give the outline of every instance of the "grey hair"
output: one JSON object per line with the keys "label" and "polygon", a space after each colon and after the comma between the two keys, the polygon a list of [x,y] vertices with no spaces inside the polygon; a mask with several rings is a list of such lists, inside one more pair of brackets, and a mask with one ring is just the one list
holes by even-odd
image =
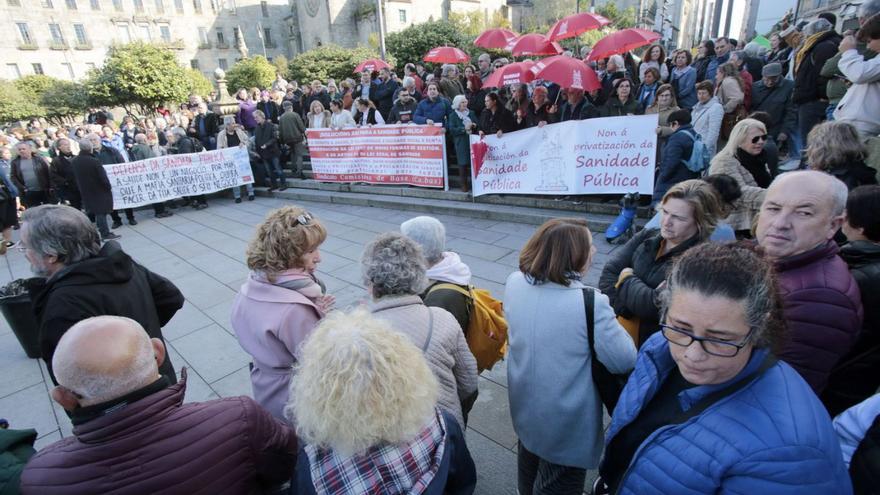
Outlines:
{"label": "grey hair", "polygon": [[811,36],[818,33],[829,31],[833,28],[832,24],[828,20],[821,18],[807,24],[803,29],[804,36]]}
{"label": "grey hair", "polygon": [[485,53],[481,53],[478,58],[478,61],[481,61],[485,60],[491,62],[491,56],[487,53],[483,52]]}
{"label": "grey hair", "polygon": [[186,137],[186,132],[183,128],[179,126],[175,126],[171,131],[174,136],[178,138]]}
{"label": "grey hair", "polygon": [[141,133],[134,135],[134,141],[139,144],[145,144],[147,141],[146,135],[142,133]]}
{"label": "grey hair", "polygon": [[455,71],[455,67],[451,64],[445,64],[442,66],[441,73],[441,77],[447,77],[451,75]]}
{"label": "grey hair", "polygon": [[402,223],[400,227],[402,233],[420,246],[429,266],[433,266],[442,259],[445,248],[445,241],[446,235],[444,226],[440,221],[433,217],[427,216],[418,216]]}
{"label": "grey hair", "polygon": [[110,373],[86,369],[79,365],[74,352],[56,352],[52,359],[53,370],[59,384],[78,394],[81,407],[98,404],[122,397],[155,381],[158,376],[155,353],[150,337],[137,321],[125,317],[104,315],[89,318],[76,323],[68,332],[79,327],[109,325],[114,323],[139,328],[141,334],[134,355],[125,368]]}
{"label": "grey hair", "polygon": [[402,86],[405,88],[415,87],[415,81],[413,77],[409,76],[405,76],[402,81]]}
{"label": "grey hair", "polygon": [[858,19],[867,19],[879,13],[880,13],[880,0],[866,0],[859,6],[858,13]]}
{"label": "grey hair", "polygon": [[373,298],[378,299],[386,296],[403,295],[418,295],[427,287],[426,262],[419,246],[412,240],[399,233],[386,233],[380,235],[365,247],[362,258],[362,271],[365,284],[371,288]]}
{"label": "grey hair", "polygon": [[618,54],[616,54],[609,57],[608,60],[609,63],[613,63],[617,68],[617,70],[620,70],[625,69],[625,64],[624,60],[622,56]]}
{"label": "grey hair", "polygon": [[284,100],[282,103],[282,108],[286,110],[294,108],[292,102],[288,100]]}
{"label": "grey hair", "polygon": [[766,55],[769,50],[765,46],[758,44],[753,41],[746,44],[744,51],[747,55],[754,57],[762,58]]}
{"label": "grey hair", "polygon": [[72,207],[61,205],[42,205],[37,207],[27,209],[22,216],[22,223],[26,225],[28,236],[27,247],[44,256],[56,256],[60,264],[68,265],[82,261],[96,255],[100,249],[100,237],[95,227],[84,213]]}
{"label": "grey hair", "polygon": [[702,243],[686,251],[676,259],[666,280],[666,287],[660,291],[659,298],[662,321],[665,321],[676,291],[693,291],[705,298],[722,297],[742,303],[746,322],[752,333],[750,342],[757,348],[774,347],[781,343],[785,327],[773,268],[771,263],[748,246],[739,244]]}
{"label": "grey hair", "polygon": [[54,144],[54,146],[56,149],[60,149],[60,146],[63,141],[71,142],[70,141],[70,139],[65,137],[64,137],[57,139]]}
{"label": "grey hair", "polygon": [[744,62],[745,62],[745,58],[746,54],[744,50],[736,50],[731,52],[731,56],[735,56],[739,61]]}
{"label": "grey hair", "polygon": [[253,113],[254,117],[259,116],[264,119],[266,118],[265,113],[260,110],[255,110]]}
{"label": "grey hair", "polygon": [[80,148],[80,150],[85,152],[87,153],[91,153],[94,149],[91,140],[90,140],[86,137],[83,138],[77,141]]}

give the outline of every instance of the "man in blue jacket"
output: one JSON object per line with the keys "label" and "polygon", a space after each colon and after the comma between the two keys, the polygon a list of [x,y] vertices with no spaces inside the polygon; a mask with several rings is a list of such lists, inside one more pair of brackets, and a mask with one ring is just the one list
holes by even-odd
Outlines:
{"label": "man in blue jacket", "polygon": [[731,45],[728,39],[729,38],[721,37],[715,41],[715,51],[716,57],[709,62],[705,75],[706,80],[710,80],[714,85],[718,67],[729,61],[730,57]]}
{"label": "man in blue jacket", "polygon": [[688,169],[685,163],[691,156],[697,134],[691,123],[691,113],[686,110],[676,110],[670,114],[668,121],[674,132],[669,138],[663,150],[652,198],[654,203],[659,202],[670,188],[680,182],[691,179],[699,178],[700,174]]}
{"label": "man in blue jacket", "polygon": [[427,97],[422,100],[416,108],[413,120],[416,124],[425,124],[432,125],[436,123],[441,123],[445,128],[446,122],[446,117],[451,110],[451,103],[440,95],[438,83],[432,81],[426,86]]}

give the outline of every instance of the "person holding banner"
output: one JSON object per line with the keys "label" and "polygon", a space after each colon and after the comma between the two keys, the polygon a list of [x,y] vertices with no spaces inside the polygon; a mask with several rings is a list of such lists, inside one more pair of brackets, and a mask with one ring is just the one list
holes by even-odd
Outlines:
{"label": "person holding banner", "polygon": [[549,112],[553,107],[552,103],[548,100],[548,91],[545,86],[541,85],[534,88],[531,99],[528,105],[526,120],[526,127],[533,127],[555,122],[557,114]]}
{"label": "person holding banner", "polygon": [[[92,144],[91,149],[94,156],[100,161],[101,165],[110,165],[127,162],[124,156],[116,149],[105,145],[105,141],[96,133],[91,133],[86,137]],[[113,210],[111,205],[110,213],[113,223],[110,229],[115,229],[122,226],[122,220],[117,210]],[[133,209],[127,207],[124,212],[128,221],[129,225],[137,225],[134,215]]]}
{"label": "person holding banner", "polygon": [[357,109],[354,119],[358,126],[363,127],[363,126],[384,125],[385,121],[382,115],[371,100],[360,98],[357,99],[355,104]]}
{"label": "person holding banner", "polygon": [[453,111],[449,113],[448,124],[448,130],[449,134],[452,138],[455,150],[461,184],[461,188],[463,192],[470,192],[470,175],[469,171],[470,161],[470,135],[476,130],[477,124],[477,118],[473,111],[469,110],[467,98],[463,95],[458,95],[453,100]]}
{"label": "person holding banner", "polygon": [[445,126],[447,116],[452,109],[448,100],[440,96],[439,84],[434,81],[428,82],[426,88],[427,97],[420,101],[416,109],[413,120],[416,124],[425,125],[431,125],[438,123]]}
{"label": "person holding banner", "polygon": [[495,134],[500,138],[504,132],[513,132],[517,130],[517,125],[513,114],[503,105],[499,96],[497,93],[488,93],[485,97],[485,108],[480,117],[479,123],[480,135],[489,134]]}
{"label": "person holding banner", "polygon": [[[565,122],[571,120],[583,120],[600,117],[600,111],[586,98],[583,90],[575,88],[567,88],[565,91],[565,101],[558,110],[558,122]],[[555,104],[548,109],[548,113],[553,114],[557,113],[555,109]]]}
{"label": "person holding banner", "polygon": [[258,126],[254,129],[254,147],[256,152],[260,157],[263,162],[266,173],[270,178],[271,184],[268,190],[273,191],[277,188],[280,192],[287,189],[286,179],[280,163],[280,157],[281,153],[278,141],[278,133],[277,126],[267,119],[264,113],[260,110],[256,110],[253,114]]}
{"label": "person holding banner", "polygon": [[[233,116],[228,116],[224,118],[225,129],[217,134],[217,148],[222,149],[237,146],[248,148],[250,140],[246,133],[241,127],[236,124]],[[253,182],[245,184],[248,196],[248,201],[255,200]],[[235,203],[241,203],[241,191],[239,186],[232,187],[232,191]],[[286,100],[284,103],[289,104]]]}
{"label": "person holding banner", "polygon": [[614,81],[614,89],[612,94],[601,108],[601,117],[615,117],[639,114],[639,104],[633,95],[633,83],[630,79],[625,77]]}

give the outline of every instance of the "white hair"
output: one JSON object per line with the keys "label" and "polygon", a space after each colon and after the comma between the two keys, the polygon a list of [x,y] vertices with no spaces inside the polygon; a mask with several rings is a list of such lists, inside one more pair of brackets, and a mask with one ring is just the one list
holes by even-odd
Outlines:
{"label": "white hair", "polygon": [[402,81],[402,86],[405,88],[410,88],[415,86],[415,81],[413,77],[409,76],[405,76]]}
{"label": "white hair", "polygon": [[461,101],[462,101],[466,100],[466,96],[461,94],[454,96],[452,103],[452,108],[453,110],[457,110]]}
{"label": "white hair", "polygon": [[[446,235],[444,226],[440,221],[433,217],[427,216],[419,216],[401,223],[401,233],[415,242],[420,246],[428,264],[432,266],[442,259],[445,248],[445,241]],[[452,108],[457,108],[455,100]],[[463,98],[461,94],[455,99]]]}
{"label": "white hair", "polygon": [[618,71],[621,70],[625,70],[625,63],[623,58],[620,54],[611,55],[608,59],[608,63],[614,64]]}
{"label": "white hair", "polygon": [[[53,371],[59,384],[77,394],[81,406],[98,404],[122,397],[157,380],[159,376],[155,353],[150,337],[139,323],[127,317],[105,315],[82,320],[69,329],[61,339],[52,361]],[[85,368],[80,364],[74,349],[69,349],[64,344],[65,336],[74,334],[83,327],[103,326],[124,325],[139,329],[140,333],[133,358],[129,359],[124,368],[115,370],[112,374]]]}

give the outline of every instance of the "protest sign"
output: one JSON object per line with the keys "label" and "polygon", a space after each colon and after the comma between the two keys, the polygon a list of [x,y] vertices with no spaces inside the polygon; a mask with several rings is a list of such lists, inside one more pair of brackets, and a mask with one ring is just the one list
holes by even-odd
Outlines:
{"label": "protest sign", "polygon": [[210,193],[254,182],[247,149],[237,146],[219,150],[188,154],[162,156],[139,161],[108,165],[104,166],[112,187],[114,209],[132,208],[164,201],[184,196],[190,196]]}
{"label": "protest sign", "polygon": [[[650,195],[652,191],[655,165],[657,115],[645,115],[571,121],[504,134],[501,138],[489,134],[483,139],[489,147],[481,162],[472,155],[473,195],[496,194],[534,194],[549,195],[641,193]],[[471,136],[472,145],[481,139],[477,136]]]}
{"label": "protest sign", "polygon": [[309,153],[315,180],[327,182],[360,182],[380,184],[393,184],[445,188],[447,184],[444,129],[438,126],[418,125],[386,125],[382,126],[340,129],[307,129]]}

